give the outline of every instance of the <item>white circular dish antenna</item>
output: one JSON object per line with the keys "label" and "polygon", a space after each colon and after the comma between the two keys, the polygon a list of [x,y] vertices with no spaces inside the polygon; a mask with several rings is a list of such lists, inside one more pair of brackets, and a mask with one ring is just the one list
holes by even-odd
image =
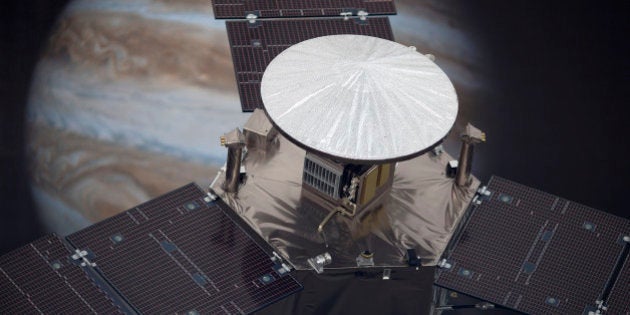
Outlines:
{"label": "white circular dish antenna", "polygon": [[388,40],[360,35],[332,35],[307,40],[290,47],[273,59],[266,69],[261,84],[261,93],[265,109],[269,117],[279,130],[299,145],[334,158],[356,162],[370,162],[402,160],[418,154],[430,148],[444,138],[455,122],[458,109],[457,95],[449,78],[434,62],[414,49]]}

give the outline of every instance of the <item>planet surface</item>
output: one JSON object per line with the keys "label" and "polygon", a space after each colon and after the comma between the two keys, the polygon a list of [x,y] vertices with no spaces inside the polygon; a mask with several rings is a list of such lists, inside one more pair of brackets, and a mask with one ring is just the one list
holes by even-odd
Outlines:
{"label": "planet surface", "polygon": [[[224,163],[226,154],[219,142],[220,135],[244,124],[250,114],[241,111],[224,20],[215,20],[210,3],[206,0],[167,1],[147,0],[78,0],[70,3],[59,18],[38,64],[31,87],[27,119],[29,140],[27,145],[33,194],[41,221],[47,230],[63,235],[68,234],[190,182],[206,187]],[[396,2],[399,14],[390,18],[396,41],[437,57],[436,62],[453,81],[460,100],[459,116],[454,129],[460,128],[466,121],[465,117],[475,103],[474,95],[482,86],[483,81],[476,73],[483,62],[481,54],[465,25],[465,12],[434,2],[408,1]]]}

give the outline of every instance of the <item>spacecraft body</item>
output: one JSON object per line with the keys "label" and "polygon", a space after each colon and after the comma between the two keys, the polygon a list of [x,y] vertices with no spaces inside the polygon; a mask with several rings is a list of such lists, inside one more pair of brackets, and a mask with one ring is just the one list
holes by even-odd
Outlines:
{"label": "spacecraft body", "polygon": [[373,165],[360,165],[336,162],[313,153],[307,153],[304,160],[303,175],[303,184],[304,194],[309,196],[312,200],[321,202],[324,207],[335,208],[344,215],[352,217],[363,210],[367,211],[371,207],[378,206],[383,198],[391,189],[395,167],[395,163],[388,163]]}
{"label": "spacecraft body", "polygon": [[[457,112],[457,97],[451,82],[433,60],[409,47],[385,39],[356,35],[335,35],[315,38],[292,46],[277,56],[267,67],[261,83],[261,95],[265,109],[256,109],[244,127],[244,132],[259,140],[247,141],[246,152],[237,167],[244,172],[237,190],[228,189],[230,176],[236,170],[229,166],[218,175],[210,189],[228,203],[266,240],[275,247],[298,269],[312,269],[308,259],[325,252],[330,252],[332,259],[331,268],[356,268],[364,265],[361,254],[369,253],[369,263],[378,266],[407,266],[409,258],[404,258],[409,249],[418,254],[413,259],[428,265],[436,264],[461,216],[474,195],[479,182],[467,173],[465,184],[459,185],[445,174],[446,166],[453,158],[441,150],[435,150],[453,126]],[[228,165],[233,156],[228,145]],[[265,131],[253,133],[253,129]]]}
{"label": "spacecraft body", "polygon": [[424,152],[442,139],[453,125],[457,111],[457,97],[448,77],[428,58],[408,47],[384,39],[355,35],[331,35],[304,41],[289,48],[279,55],[268,65],[261,83],[261,94],[267,114],[274,124],[293,142],[307,151],[303,168],[303,185],[306,195],[317,201],[324,201],[335,208],[334,212],[352,217],[359,212],[382,205],[382,197],[391,191],[396,162]]}
{"label": "spacecraft body", "polygon": [[257,108],[252,114],[243,127],[243,134],[245,138],[245,143],[249,151],[257,150],[262,152],[266,152],[272,150],[273,146],[278,143],[276,142],[277,131],[265,115],[263,111]]}

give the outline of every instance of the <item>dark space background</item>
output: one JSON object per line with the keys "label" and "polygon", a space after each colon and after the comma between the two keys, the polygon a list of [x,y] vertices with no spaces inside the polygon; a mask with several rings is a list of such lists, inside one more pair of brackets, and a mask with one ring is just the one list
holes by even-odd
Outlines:
{"label": "dark space background", "polygon": [[[482,47],[491,66],[486,70],[491,85],[475,96],[482,105],[469,115],[470,121],[488,134],[488,142],[477,147],[473,171],[483,182],[494,174],[630,219],[630,211],[626,200],[629,174],[628,161],[628,106],[630,80],[628,39],[629,1],[594,3],[531,1],[475,1],[461,6],[470,11],[471,22],[478,30],[477,44]],[[25,1],[4,1],[0,6],[1,22],[0,61],[1,67],[0,154],[0,254],[31,241],[44,232],[37,226],[36,212],[30,194],[24,152],[24,117],[31,74],[48,33],[67,1],[55,0],[29,0]]]}
{"label": "dark space background", "polygon": [[36,238],[43,233],[42,228],[38,226],[37,211],[30,195],[28,174],[25,156],[25,115],[31,77],[38,58],[56,18],[62,10],[67,1],[55,0],[36,0],[18,1],[11,0],[0,3],[0,32],[1,36],[0,43],[0,96],[0,201],[0,253],[4,253]]}

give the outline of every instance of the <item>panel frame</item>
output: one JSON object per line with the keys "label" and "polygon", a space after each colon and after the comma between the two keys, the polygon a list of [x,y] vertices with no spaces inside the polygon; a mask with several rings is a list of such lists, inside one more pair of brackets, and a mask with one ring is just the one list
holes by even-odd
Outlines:
{"label": "panel frame", "polygon": [[[352,12],[355,16],[359,10],[366,10],[370,16],[387,15],[393,15],[398,14],[394,0],[380,0],[376,1],[356,0],[332,1],[310,1],[311,7],[289,4],[289,2],[299,2],[299,0],[294,0],[274,1],[274,3],[255,3],[258,1],[246,0],[240,0],[240,4],[233,1],[229,3],[223,4],[221,0],[212,0],[212,6],[215,19],[244,19],[249,13],[256,14],[258,18],[264,19],[273,18],[325,17],[331,17],[340,16],[342,12]],[[223,9],[218,8],[222,6],[229,7],[242,7],[242,10],[225,10],[231,13],[223,13]],[[312,2],[329,2],[328,7],[321,6],[317,7],[319,4],[312,5]],[[342,3],[344,5],[334,5],[333,2]],[[241,13],[236,14],[237,11]]]}

